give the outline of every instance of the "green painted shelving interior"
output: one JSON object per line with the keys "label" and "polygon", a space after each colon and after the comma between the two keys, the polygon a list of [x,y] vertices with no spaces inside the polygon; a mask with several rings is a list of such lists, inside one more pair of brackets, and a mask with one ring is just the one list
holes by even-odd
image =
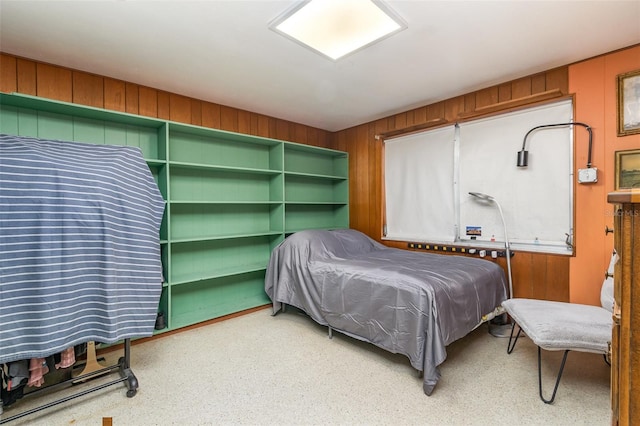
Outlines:
{"label": "green painted shelving interior", "polygon": [[160,233],[164,280],[159,308],[167,316],[168,331],[269,303],[264,290],[264,276],[271,251],[291,233],[304,229],[335,229],[348,227],[348,155],[344,152],[189,125],[23,95],[0,93],[0,133],[96,144],[138,146],[142,152],[167,204]]}

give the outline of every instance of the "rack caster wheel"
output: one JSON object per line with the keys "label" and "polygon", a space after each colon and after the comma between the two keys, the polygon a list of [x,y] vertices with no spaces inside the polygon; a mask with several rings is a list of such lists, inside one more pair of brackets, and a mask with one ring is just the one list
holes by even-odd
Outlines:
{"label": "rack caster wheel", "polygon": [[126,392],[126,396],[129,398],[131,398],[135,396],[137,392],[137,390],[135,389],[131,389]]}

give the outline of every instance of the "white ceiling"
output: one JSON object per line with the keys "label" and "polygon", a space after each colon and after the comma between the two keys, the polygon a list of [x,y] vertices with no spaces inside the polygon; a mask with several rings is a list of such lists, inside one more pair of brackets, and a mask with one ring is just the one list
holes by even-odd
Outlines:
{"label": "white ceiling", "polygon": [[408,29],[336,62],[331,61],[268,29],[268,24],[297,2],[256,0],[250,1],[22,1],[0,0],[0,50],[15,55],[94,73],[329,130],[336,131],[403,111],[640,43],[640,1],[409,1],[387,0],[386,4],[406,21]]}

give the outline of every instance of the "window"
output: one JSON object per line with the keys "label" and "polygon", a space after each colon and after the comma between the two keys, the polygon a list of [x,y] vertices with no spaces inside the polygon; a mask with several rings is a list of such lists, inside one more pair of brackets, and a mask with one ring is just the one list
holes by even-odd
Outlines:
{"label": "window", "polygon": [[468,244],[480,246],[504,245],[504,229],[497,207],[489,203],[482,203],[469,195],[470,191],[484,193],[493,197],[502,207],[512,248],[517,249],[553,253],[572,254],[571,247],[566,244],[567,235],[573,235],[573,134],[571,126],[539,130],[529,136],[527,143],[531,159],[535,158],[526,169],[516,167],[517,153],[528,130],[539,125],[572,121],[572,101],[566,100],[523,110],[386,140],[384,149],[385,153],[386,239],[421,242]]}

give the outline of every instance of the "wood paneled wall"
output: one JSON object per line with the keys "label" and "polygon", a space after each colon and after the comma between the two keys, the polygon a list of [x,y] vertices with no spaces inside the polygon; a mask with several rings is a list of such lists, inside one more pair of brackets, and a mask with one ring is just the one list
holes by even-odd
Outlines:
{"label": "wood paneled wall", "polygon": [[[568,95],[568,67],[561,67],[450,99],[397,114],[375,121],[334,133],[334,148],[349,152],[350,188],[350,226],[391,247],[407,249],[407,244],[403,242],[381,240],[383,223],[383,139],[376,139],[376,135],[416,130],[434,124],[450,124],[509,110],[562,96]],[[569,301],[569,257],[565,256],[518,252],[512,259],[514,296],[564,301]],[[506,261],[498,258],[499,263],[506,269]]]}
{"label": "wood paneled wall", "polygon": [[132,83],[18,57],[0,52],[0,91],[8,93],[16,92],[46,98],[174,121],[229,131],[324,147],[332,147],[332,133],[327,131],[280,119],[227,106],[200,100]]}
{"label": "wood paneled wall", "polygon": [[[382,170],[382,142],[374,137],[379,134],[420,128],[431,123],[461,121],[568,94],[568,74],[566,66],[411,110],[335,133],[227,106],[188,97],[128,82],[23,58],[0,52],[0,91],[10,93],[15,92],[63,101],[247,134],[342,150],[349,152],[350,188],[350,226],[380,241],[383,223]],[[517,252],[513,259],[514,294],[518,296],[567,301],[569,297],[569,257]],[[406,242],[383,241],[390,246],[406,248]],[[548,277],[554,277],[553,284],[546,285]],[[503,258],[496,260],[505,267]]]}

